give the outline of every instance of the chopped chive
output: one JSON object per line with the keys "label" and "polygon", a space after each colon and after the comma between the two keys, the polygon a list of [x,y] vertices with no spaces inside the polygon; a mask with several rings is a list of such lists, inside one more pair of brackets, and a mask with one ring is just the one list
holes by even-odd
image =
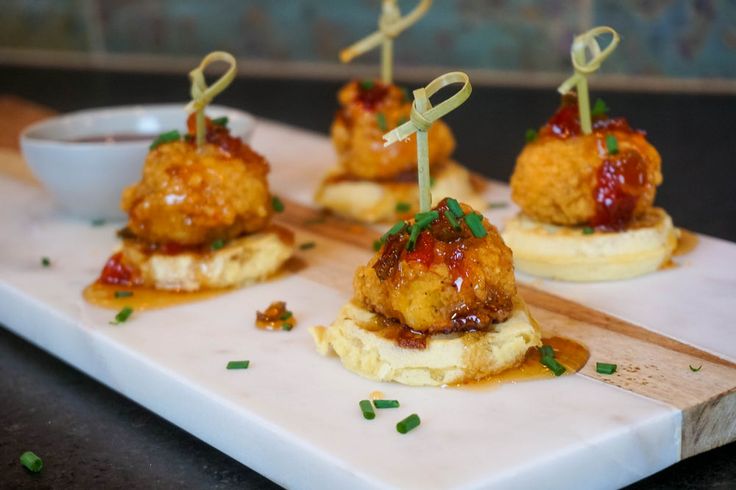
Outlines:
{"label": "chopped chive", "polygon": [[500,201],[496,202],[492,202],[488,203],[488,207],[491,209],[500,209],[508,207],[508,202]]}
{"label": "chopped chive", "polygon": [[593,228],[589,226],[586,226],[582,228],[582,234],[587,235],[593,234],[595,232],[594,228]]}
{"label": "chopped chive", "polygon": [[43,467],[43,462],[41,458],[31,451],[27,451],[20,455],[20,461],[21,465],[28,469],[30,472],[37,473],[41,471]]}
{"label": "chopped chive", "polygon": [[410,251],[414,250],[418,237],[421,231],[420,227],[415,224],[411,229],[410,236],[406,246],[406,250]]}
{"label": "chopped chive", "polygon": [[103,218],[92,219],[91,224],[94,228],[95,227],[103,226],[106,222],[107,221]]}
{"label": "chopped chive", "polygon": [[555,359],[551,357],[544,357],[539,361],[548,368],[557,376],[561,376],[565,371],[566,373],[566,368]]}
{"label": "chopped chive", "polygon": [[379,409],[394,408],[398,408],[400,405],[398,401],[399,400],[394,400],[376,399],[378,400],[373,400],[373,405],[374,403],[375,408]]}
{"label": "chopped chive", "polygon": [[610,110],[606,103],[599,97],[595,102],[595,103],[591,111],[591,116],[599,116],[606,115]]}
{"label": "chopped chive", "polygon": [[539,348],[539,351],[542,358],[546,357],[550,357],[554,358],[555,356],[554,350],[551,345],[546,345],[546,344]]}
{"label": "chopped chive", "polygon": [[382,112],[377,112],[376,114],[376,118],[379,129],[384,132],[388,130],[387,124],[385,116]]}
{"label": "chopped chive", "polygon": [[480,238],[487,236],[487,231],[483,225],[482,217],[476,213],[472,213],[464,216],[464,219],[466,223],[475,237]]}
{"label": "chopped chive", "polygon": [[528,144],[536,139],[537,139],[538,134],[536,130],[531,128],[526,130],[525,135],[525,139]]}
{"label": "chopped chive", "polygon": [[272,208],[273,208],[275,212],[280,213],[284,211],[285,207],[283,203],[280,199],[279,197],[274,195],[273,197],[272,195]]}
{"label": "chopped chive", "polygon": [[597,362],[596,365],[596,373],[610,375],[615,373],[617,369],[617,365],[616,364]]}
{"label": "chopped chive", "polygon": [[240,361],[229,361],[227,364],[226,369],[230,370],[241,369],[248,369],[250,361],[248,360],[242,360]]}
{"label": "chopped chive", "polygon": [[127,321],[133,312],[133,308],[129,306],[124,306],[116,315],[114,321],[108,322],[112,325],[118,325]]}
{"label": "chopped chive", "polygon": [[285,312],[280,315],[279,319],[283,321],[290,319],[293,315],[293,312],[289,310],[286,310]]}
{"label": "chopped chive", "polygon": [[227,127],[229,120],[229,118],[225,116],[217,118],[211,120],[212,124],[224,127]]}
{"label": "chopped chive", "polygon": [[405,434],[419,426],[421,422],[420,417],[416,414],[412,414],[397,423],[396,428],[399,433]]}
{"label": "chopped chive", "polygon": [[445,218],[449,221],[453,228],[457,230],[460,229],[460,225],[454,215],[448,210],[447,209],[444,213]]}
{"label": "chopped chive", "polygon": [[611,134],[607,134],[605,138],[607,150],[609,154],[614,155],[619,153],[618,142],[615,136]]}
{"label": "chopped chive", "polygon": [[566,368],[555,359],[555,355],[554,350],[550,345],[543,345],[539,350],[541,358],[540,359],[540,363],[544,365],[552,371],[556,375],[554,376],[559,376],[566,372]]}
{"label": "chopped chive", "polygon": [[173,130],[171,131],[165,132],[158,135],[150,145],[149,149],[152,150],[163,144],[178,141],[182,138],[178,130]]}
{"label": "chopped chive", "polygon": [[281,326],[281,329],[285,331],[291,331],[293,327],[292,325],[286,322],[283,322]]}
{"label": "chopped chive", "polygon": [[689,365],[690,370],[694,372],[698,372],[702,369],[702,365],[695,367],[691,365]]}
{"label": "chopped chive", "polygon": [[374,82],[370,80],[364,80],[360,82],[360,85],[363,90],[371,90],[374,86]]}
{"label": "chopped chive", "polygon": [[308,250],[316,247],[316,243],[313,241],[308,241],[310,242],[306,242],[299,245],[299,249],[302,250]]}
{"label": "chopped chive", "polygon": [[371,420],[375,418],[375,412],[372,404],[370,400],[362,400],[358,403],[364,418],[368,420]]}
{"label": "chopped chive", "polygon": [[388,237],[394,235],[403,231],[406,226],[406,222],[402,221],[399,221],[392,226],[380,239],[381,243],[385,242]]}
{"label": "chopped chive", "polygon": [[373,245],[374,252],[375,251],[379,251],[381,248],[383,244],[384,243],[380,240],[374,240]]}
{"label": "chopped chive", "polygon": [[131,291],[119,290],[114,292],[114,297],[117,298],[121,298],[132,297],[134,293]]}
{"label": "chopped chive", "polygon": [[211,249],[214,250],[218,250],[222,249],[225,245],[226,241],[222,239],[218,239],[211,243]]}
{"label": "chopped chive", "polygon": [[434,221],[440,217],[438,211],[433,210],[421,213],[415,214],[415,225],[422,229],[422,230],[428,226]]}
{"label": "chopped chive", "polygon": [[411,210],[411,203],[402,202],[398,202],[395,207],[395,211],[398,213],[405,213]]}
{"label": "chopped chive", "polygon": [[457,200],[456,200],[452,198],[448,198],[447,200],[447,204],[449,209],[455,216],[455,217],[460,218],[464,215],[464,213],[462,209]]}
{"label": "chopped chive", "polygon": [[42,257],[41,259],[41,263],[42,267],[50,267],[51,263],[51,260],[47,257]]}

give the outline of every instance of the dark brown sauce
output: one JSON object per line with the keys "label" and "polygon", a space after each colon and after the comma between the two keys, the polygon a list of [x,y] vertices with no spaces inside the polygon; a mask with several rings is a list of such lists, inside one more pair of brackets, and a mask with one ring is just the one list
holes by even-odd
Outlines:
{"label": "dark brown sauce", "polygon": [[108,144],[124,142],[151,141],[157,136],[155,134],[141,133],[113,133],[111,134],[91,135],[68,139],[67,141],[75,143],[103,143]]}
{"label": "dark brown sauce", "polygon": [[[464,389],[485,389],[507,383],[555,378],[554,373],[541,363],[539,349],[533,348],[528,351],[523,362],[518,366],[488,377],[479,381],[468,382],[456,385],[453,387]],[[568,369],[562,376],[573,374],[581,370],[587,362],[590,356],[588,349],[583,345],[571,339],[559,337],[543,338],[543,344],[553,346],[556,360]]]}
{"label": "dark brown sauce", "polygon": [[424,350],[427,346],[428,335],[414,331],[406,327],[396,320],[390,319],[382,315],[374,315],[370,322],[360,324],[360,327],[396,344],[398,346],[402,348]]}
{"label": "dark brown sauce", "polygon": [[[230,291],[230,289],[212,290],[207,290],[192,292],[156,290],[152,288],[138,287],[133,287],[105,284],[98,281],[84,289],[83,296],[86,301],[93,305],[108,309],[119,310],[127,306],[137,311],[163,308],[188,303],[205,300]],[[116,291],[132,292],[131,296],[115,298]]]}
{"label": "dark brown sauce", "polygon": [[699,237],[694,233],[687,230],[680,228],[680,236],[676,247],[673,253],[673,256],[679,256],[684,255],[690,252],[697,247],[699,241]]}

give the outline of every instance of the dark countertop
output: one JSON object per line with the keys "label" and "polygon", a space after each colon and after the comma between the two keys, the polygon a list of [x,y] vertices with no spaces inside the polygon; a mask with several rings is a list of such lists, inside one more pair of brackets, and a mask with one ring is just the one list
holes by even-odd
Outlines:
{"label": "dark countertop", "polygon": [[[23,488],[153,487],[158,488],[277,488],[273,483],[173,425],[3,329],[0,329],[0,487]],[[736,126],[736,96],[617,93],[593,93],[593,97],[603,97],[616,115],[626,115],[634,127],[647,128],[649,137],[662,154],[665,180],[657,195],[657,203],[666,208],[680,227],[736,241],[736,199],[734,195],[736,142],[730,133]],[[488,176],[507,180],[527,128],[539,126],[559,103],[553,90],[474,87],[472,100],[447,118],[458,138],[457,160]],[[64,112],[97,106],[184,101],[188,96],[188,81],[182,76],[111,73],[0,67],[0,94],[15,94]],[[265,117],[326,133],[335,108],[336,82],[241,79],[216,101]],[[736,488],[736,442],[682,462],[632,486],[637,489],[684,488]],[[38,476],[27,473],[18,463],[19,454],[30,448],[43,458],[46,467]]]}

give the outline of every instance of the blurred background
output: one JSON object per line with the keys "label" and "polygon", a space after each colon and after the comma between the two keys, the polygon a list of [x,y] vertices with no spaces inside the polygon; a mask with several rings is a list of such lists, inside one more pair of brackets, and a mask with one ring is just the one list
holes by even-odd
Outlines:
{"label": "blurred background", "polygon": [[[529,86],[554,86],[570,71],[569,48],[573,35],[598,24],[608,24],[618,30],[624,40],[616,53],[605,64],[595,83],[602,88],[736,93],[736,0],[436,0],[428,15],[402,35],[396,48],[397,76],[405,80],[425,80],[448,68],[469,70],[475,84],[495,84]],[[337,79],[374,73],[378,53],[360,58],[355,66],[339,66],[337,51],[375,29],[381,0],[1,0],[3,13],[0,17],[0,64],[76,68],[93,67],[111,70],[186,72],[207,51],[224,48],[239,57],[241,72],[268,77],[325,78]],[[406,14],[416,1],[402,0],[398,3]]]}

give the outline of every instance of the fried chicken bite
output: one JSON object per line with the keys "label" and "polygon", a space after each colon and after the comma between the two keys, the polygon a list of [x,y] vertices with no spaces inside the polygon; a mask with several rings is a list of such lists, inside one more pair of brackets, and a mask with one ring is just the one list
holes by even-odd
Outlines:
{"label": "fried chicken bite", "polygon": [[[382,136],[389,130],[409,120],[411,109],[411,103],[404,90],[394,85],[385,85],[379,82],[366,82],[352,81],[342,88],[338,94],[338,100],[341,106],[337,113],[331,128],[331,135],[338,157],[340,166],[354,178],[369,180],[391,180],[405,173],[416,174],[416,151],[415,134],[403,141],[384,148]],[[429,154],[430,166],[446,161],[455,149],[455,140],[448,126],[443,121],[436,121],[429,130]]]}
{"label": "fried chicken bite", "polygon": [[123,191],[121,206],[129,214],[128,228],[136,237],[150,243],[172,243],[183,246],[195,246],[218,240],[226,240],[260,230],[267,226],[272,211],[267,176],[269,166],[265,159],[240,140],[231,136],[227,128],[207,121],[207,142],[199,152],[193,142],[194,121],[191,116],[188,122],[190,133],[185,140],[161,145],[153,149],[147,157],[141,181]]}
{"label": "fried chicken bite", "polygon": [[646,139],[644,132],[633,130],[623,118],[610,118],[604,114],[593,117],[593,133],[584,135],[580,128],[577,103],[575,96],[565,96],[561,107],[540,131],[537,138],[526,145],[518,157],[511,180],[512,198],[529,217],[545,223],[570,226],[589,225],[603,229],[616,230],[624,229],[635,218],[644,214],[652,207],[657,187],[662,182],[661,157],[657,151]]}
{"label": "fried chicken bite", "polygon": [[[453,210],[456,200],[444,199],[433,211],[435,219],[428,225],[423,217],[408,225],[415,227],[425,225],[412,245],[412,234],[406,225],[397,231],[398,225],[388,233],[381,248],[366,266],[359,267],[354,278],[355,302],[367,309],[398,321],[415,331],[429,333],[445,333],[483,329],[492,324],[507,320],[513,312],[516,289],[511,251],[504,243],[495,227],[466,205],[462,205],[462,212],[469,218],[459,217]],[[481,228],[473,230],[468,226],[468,219]]]}

